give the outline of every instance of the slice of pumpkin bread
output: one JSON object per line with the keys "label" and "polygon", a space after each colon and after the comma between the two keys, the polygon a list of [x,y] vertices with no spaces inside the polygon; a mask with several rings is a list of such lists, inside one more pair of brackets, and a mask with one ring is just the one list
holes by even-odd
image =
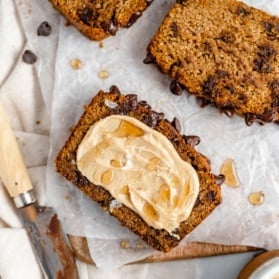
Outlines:
{"label": "slice of pumpkin bread", "polygon": [[99,41],[111,35],[115,35],[119,27],[130,27],[141,15],[144,10],[151,4],[152,0],[97,0],[93,1],[87,0],[50,0],[54,7],[73,25],[83,34],[90,39]]}
{"label": "slice of pumpkin bread", "polygon": [[[144,101],[138,101],[136,94],[122,95],[116,86],[112,86],[110,92],[100,91],[85,108],[84,112],[60,151],[56,159],[56,168],[58,172],[101,206],[113,216],[119,220],[122,225],[128,228],[138,235],[152,247],[158,250],[166,252],[178,245],[180,241],[204,220],[221,202],[221,192],[220,185],[223,181],[222,176],[218,177],[212,174],[209,160],[204,156],[195,150],[194,145],[199,142],[199,138],[195,136],[187,136],[180,134],[177,119],[171,122],[165,119],[163,113],[157,113]],[[198,178],[199,184],[199,189],[196,197],[193,201],[193,207],[188,218],[179,223],[178,227],[171,233],[163,228],[159,229],[149,225],[143,218],[128,206],[120,202],[106,188],[99,184],[92,183],[87,177],[83,175],[78,167],[78,149],[90,128],[100,121],[114,115],[119,116],[130,117],[137,120],[166,137],[166,141],[172,145],[175,151],[183,162],[188,162],[195,172]],[[148,192],[153,191],[154,184],[144,185]],[[97,150],[100,155],[103,151],[99,147],[107,145],[102,141]],[[164,198],[171,193],[164,190]],[[120,165],[113,162],[113,167],[121,167]],[[148,166],[148,170],[153,171],[153,167]],[[170,215],[175,214],[175,210],[169,212]]]}
{"label": "slice of pumpkin bread", "polygon": [[172,80],[170,87],[172,92],[179,95],[185,89],[202,100],[202,105],[212,103],[221,111],[232,117],[234,113],[244,117],[249,126],[253,121],[262,122],[279,122],[279,18],[234,0],[213,0],[207,1],[201,0],[178,1],[173,5],[168,14],[151,41],[148,47],[145,63],[155,63],[162,72],[170,76]]}

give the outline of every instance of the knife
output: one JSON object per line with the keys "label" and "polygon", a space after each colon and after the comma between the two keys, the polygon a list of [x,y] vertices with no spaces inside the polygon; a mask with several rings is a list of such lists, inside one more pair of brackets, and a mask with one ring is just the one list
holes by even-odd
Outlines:
{"label": "knife", "polygon": [[21,219],[30,239],[34,252],[41,268],[46,278],[52,279],[57,278],[69,278],[78,279],[78,274],[74,256],[69,246],[69,241],[63,233],[61,225],[55,212],[52,208],[48,207],[39,206],[35,197],[33,187],[18,146],[17,141],[11,128],[5,112],[0,101],[0,177],[19,212]]}

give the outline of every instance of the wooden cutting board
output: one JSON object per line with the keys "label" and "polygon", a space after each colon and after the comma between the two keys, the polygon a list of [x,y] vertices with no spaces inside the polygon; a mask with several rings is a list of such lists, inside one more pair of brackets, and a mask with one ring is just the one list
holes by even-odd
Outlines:
{"label": "wooden cutting board", "polygon": [[[195,242],[193,243],[189,243],[184,245],[180,245],[169,252],[165,253],[156,252],[152,255],[135,263],[147,263],[169,261],[174,260],[213,256],[237,253],[241,253],[251,251],[259,251],[259,254],[265,250],[257,247],[238,245],[223,245],[210,243],[200,242]],[[84,237],[74,236],[70,235],[69,239],[73,248],[73,251],[77,259],[89,264],[94,264],[94,262],[91,258],[86,238]]]}

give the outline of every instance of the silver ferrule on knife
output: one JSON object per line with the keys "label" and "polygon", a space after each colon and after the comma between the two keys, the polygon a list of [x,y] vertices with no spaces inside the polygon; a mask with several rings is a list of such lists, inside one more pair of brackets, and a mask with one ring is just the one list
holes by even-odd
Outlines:
{"label": "silver ferrule on knife", "polygon": [[29,190],[29,191],[21,193],[13,198],[14,203],[17,208],[21,208],[36,202],[36,198],[35,197],[34,192],[33,190]]}

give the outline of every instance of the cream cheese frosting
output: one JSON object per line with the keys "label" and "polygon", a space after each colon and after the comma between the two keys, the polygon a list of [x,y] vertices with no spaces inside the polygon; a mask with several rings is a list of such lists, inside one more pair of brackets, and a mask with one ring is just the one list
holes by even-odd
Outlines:
{"label": "cream cheese frosting", "polygon": [[111,115],[93,124],[81,142],[77,151],[77,166],[80,172],[96,185],[100,185],[110,192],[115,199],[131,209],[139,215],[148,225],[158,229],[166,229],[171,235],[180,223],[188,218],[192,210],[199,191],[199,181],[197,173],[191,164],[181,159],[179,155],[171,143],[164,135],[149,127],[140,121],[132,117],[121,115]]}

